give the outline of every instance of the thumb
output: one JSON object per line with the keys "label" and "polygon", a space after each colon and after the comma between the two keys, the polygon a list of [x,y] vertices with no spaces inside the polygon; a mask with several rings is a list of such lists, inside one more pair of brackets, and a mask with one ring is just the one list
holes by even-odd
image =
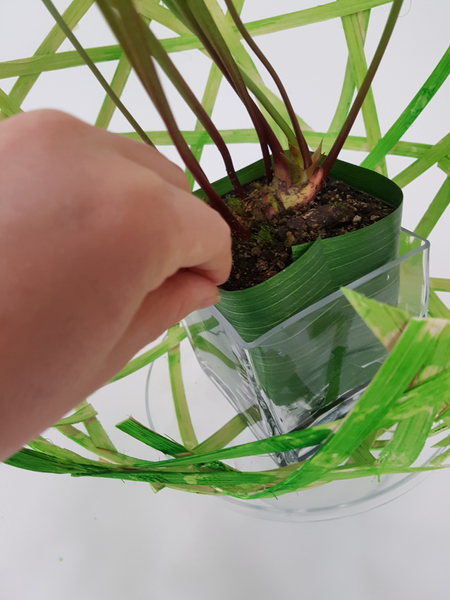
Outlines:
{"label": "thumb", "polygon": [[216,285],[199,273],[187,269],[178,271],[175,275],[169,278],[156,290],[148,294],[135,317],[135,322],[131,326],[145,329],[150,335],[154,335],[153,340],[167,329],[194,311],[213,305],[219,300],[219,291]]}
{"label": "thumb", "polygon": [[219,299],[219,292],[217,287],[208,279],[197,273],[186,270],[181,270],[169,278],[157,289],[149,293],[145,298],[126,331],[110,354],[107,362],[114,368],[111,376],[135,354],[146,345],[154,340],[172,326],[192,312],[215,304]]}

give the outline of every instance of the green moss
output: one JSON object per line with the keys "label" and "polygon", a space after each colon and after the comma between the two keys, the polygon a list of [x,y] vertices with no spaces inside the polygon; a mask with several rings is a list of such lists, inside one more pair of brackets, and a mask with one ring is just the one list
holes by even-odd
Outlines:
{"label": "green moss", "polygon": [[275,242],[275,234],[271,227],[267,225],[263,225],[257,234],[254,235],[253,238],[256,243],[263,246],[272,246]]}
{"label": "green moss", "polygon": [[235,214],[242,214],[244,206],[242,200],[235,196],[229,196],[227,197],[226,198],[226,202],[229,209]]}

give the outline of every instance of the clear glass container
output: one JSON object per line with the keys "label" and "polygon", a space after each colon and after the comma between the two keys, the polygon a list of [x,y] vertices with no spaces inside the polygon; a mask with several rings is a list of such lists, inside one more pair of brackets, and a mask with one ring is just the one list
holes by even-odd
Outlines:
{"label": "clear glass container", "polygon": [[[272,498],[256,500],[246,500],[225,496],[211,498],[211,502],[219,502],[228,508],[248,516],[274,521],[297,522],[307,522],[331,520],[352,516],[368,511],[387,503],[408,492],[431,474],[427,473],[411,473],[351,479],[343,481],[335,481],[309,489]],[[234,411],[223,395],[201,368],[187,340],[182,343],[182,368],[185,382],[187,401],[199,443],[207,438],[233,417]],[[174,407],[168,382],[167,360],[162,357],[149,367],[145,396],[146,413],[149,427],[173,439],[180,439]],[[273,456],[265,455],[223,461],[231,466],[243,472],[274,470]],[[440,452],[431,447],[438,441],[439,435],[428,440],[427,445],[413,466],[424,466]],[[247,428],[230,445],[235,445],[254,441],[254,434]],[[444,431],[441,438],[448,434]]]}
{"label": "clear glass container", "polygon": [[[222,401],[224,396],[239,413],[253,406],[248,427],[233,444],[246,442],[302,427],[334,420],[346,414],[360,396],[386,357],[386,352],[339,291],[304,310],[251,343],[246,343],[214,307],[191,314],[184,322],[194,352],[182,352],[188,404],[199,440],[204,439],[229,418],[231,407]],[[247,515],[270,520],[305,522],[336,519],[362,513],[389,502],[410,490],[429,474],[410,473],[334,481],[295,493],[259,500],[242,500],[225,496],[216,501]],[[375,299],[403,308],[416,317],[427,315],[429,242],[403,229],[401,234],[399,258],[347,286]],[[164,373],[164,361],[157,361],[149,371],[146,389],[146,406],[150,428],[177,438],[177,425],[172,403],[163,401],[159,394],[164,387],[160,385],[157,401],[152,398],[154,385]],[[274,461],[281,466],[305,458],[314,448],[280,455],[266,455],[224,461],[242,471],[261,471],[274,469]],[[285,378],[281,379],[280,389],[276,390],[275,382],[261,376],[261,365],[268,357],[278,359],[305,385],[288,385]],[[421,454],[412,466],[425,466],[440,452],[431,447],[438,441],[436,437],[427,443]]]}
{"label": "clear glass container", "polygon": [[[192,313],[185,320],[184,325],[200,366],[239,413],[253,407],[250,428],[259,440],[338,418],[346,414],[361,395],[387,356],[387,352],[348,302],[341,291],[337,291],[295,315],[250,343],[245,342],[222,314],[214,307]],[[371,298],[406,310],[413,316],[425,316],[427,312],[428,282],[429,242],[402,228],[399,255],[397,259],[346,286]],[[306,458],[304,452],[293,451],[272,457],[282,466]]]}

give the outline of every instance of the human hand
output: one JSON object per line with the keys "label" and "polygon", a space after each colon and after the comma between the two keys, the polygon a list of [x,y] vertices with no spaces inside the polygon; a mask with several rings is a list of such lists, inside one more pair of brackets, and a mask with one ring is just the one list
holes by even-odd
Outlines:
{"label": "human hand", "polygon": [[0,125],[0,280],[2,291],[0,302],[0,337],[0,460],[11,454],[111,378],[136,352],[192,311],[215,303],[218,298],[217,285],[227,280],[231,266],[231,245],[229,228],[218,214],[190,193],[184,173],[155,150],[135,141],[93,127],[65,114],[54,111],[36,111],[10,118]]}

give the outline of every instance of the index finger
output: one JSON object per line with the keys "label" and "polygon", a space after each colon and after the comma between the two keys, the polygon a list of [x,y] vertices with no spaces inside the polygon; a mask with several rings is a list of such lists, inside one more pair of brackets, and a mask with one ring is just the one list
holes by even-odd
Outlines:
{"label": "index finger", "polygon": [[224,283],[228,278],[231,271],[232,262],[231,247],[231,234],[229,226],[218,213],[201,200],[191,194],[178,193],[176,202],[175,213],[178,224],[174,232],[176,236],[176,243],[180,253],[178,259],[180,268],[187,268],[205,277],[217,285]]}

